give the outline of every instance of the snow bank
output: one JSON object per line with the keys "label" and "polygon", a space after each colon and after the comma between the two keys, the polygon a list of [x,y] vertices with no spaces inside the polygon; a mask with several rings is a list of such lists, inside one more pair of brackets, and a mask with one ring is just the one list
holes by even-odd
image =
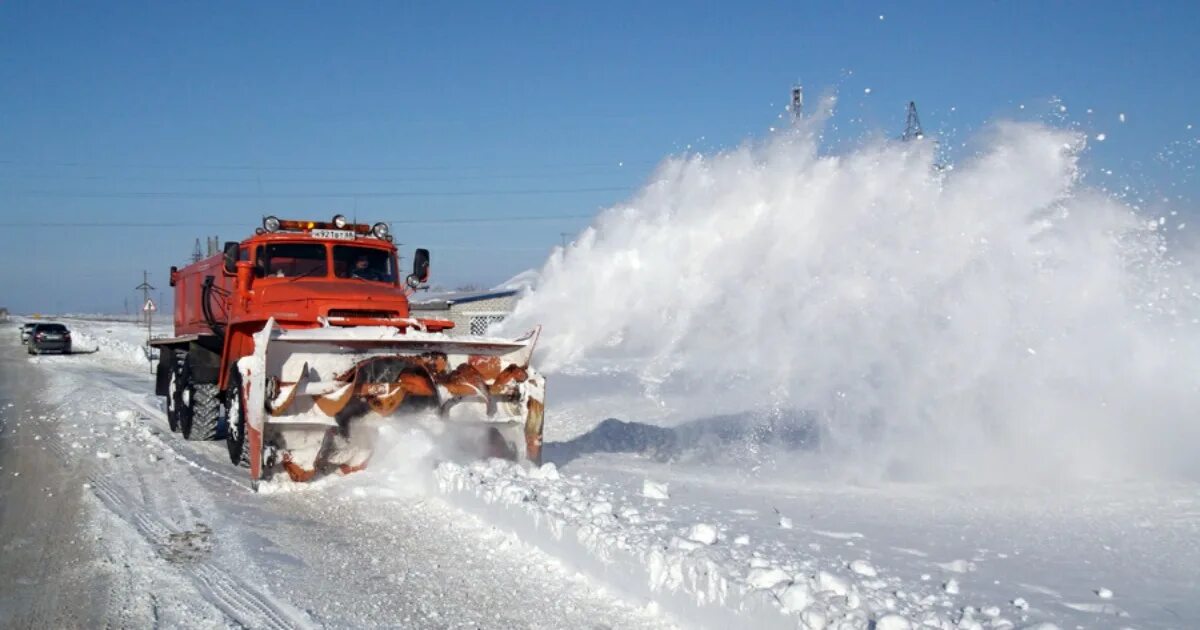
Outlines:
{"label": "snow bank", "polygon": [[150,363],[147,352],[145,327],[132,323],[79,320],[63,321],[72,332],[74,353],[87,353],[72,359],[97,360],[109,366],[143,372],[149,371]]}
{"label": "snow bank", "polygon": [[1200,318],[1195,267],[1171,256],[1161,227],[1165,221],[1079,183],[1086,138],[1075,132],[1033,124],[999,123],[979,141],[976,155],[951,169],[938,169],[933,142],[870,141],[844,154],[831,154],[821,143],[825,113],[789,129],[725,152],[667,158],[635,197],[605,212],[566,250],[555,252],[503,328],[510,332],[544,324],[539,369],[553,376],[601,364],[635,372],[643,386],[626,400],[625,409],[639,409],[638,396],[652,398],[670,412],[664,423],[702,419],[713,413],[756,413],[765,431],[804,426],[818,434],[820,466],[864,477],[903,479],[1119,478],[1132,475],[1200,477],[1200,462],[1190,448],[1200,437],[1192,412],[1200,406],[1200,381],[1193,366],[1200,353]]}
{"label": "snow bank", "polygon": [[[444,462],[433,473],[438,487],[449,500],[563,559],[567,563],[639,598],[651,597],[676,617],[703,627],[795,628],[801,619],[812,628],[902,628],[920,626],[950,629],[965,621],[969,627],[980,607],[963,606],[949,590],[932,585],[909,585],[862,560],[845,565],[829,565],[781,544],[752,545],[726,524],[687,522],[688,512],[634,492],[626,493],[586,476],[562,477],[552,463],[535,470],[496,460],[465,465]],[[1015,622],[999,614],[991,618],[981,617],[979,627],[1012,628]],[[1006,606],[1020,618],[1022,611]]]}

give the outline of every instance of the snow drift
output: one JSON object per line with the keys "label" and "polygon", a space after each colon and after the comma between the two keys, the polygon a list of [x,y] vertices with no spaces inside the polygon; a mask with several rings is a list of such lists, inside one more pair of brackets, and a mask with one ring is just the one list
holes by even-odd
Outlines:
{"label": "snow drift", "polygon": [[635,371],[640,387],[616,416],[642,409],[647,398],[666,410],[654,423],[681,423],[727,413],[749,418],[758,437],[801,425],[815,436],[801,456],[772,449],[743,449],[751,465],[803,461],[827,472],[905,479],[984,479],[1200,475],[1200,461],[1194,457],[1200,389],[1195,363],[1200,344],[1194,269],[1168,255],[1163,222],[1079,182],[1085,136],[1036,124],[1004,122],[993,125],[971,158],[950,171],[938,169],[932,142],[873,141],[845,154],[825,154],[820,141],[827,113],[727,152],[669,157],[634,198],[601,214],[566,251],[556,251],[505,326],[509,331],[543,324],[541,367],[548,373]]}

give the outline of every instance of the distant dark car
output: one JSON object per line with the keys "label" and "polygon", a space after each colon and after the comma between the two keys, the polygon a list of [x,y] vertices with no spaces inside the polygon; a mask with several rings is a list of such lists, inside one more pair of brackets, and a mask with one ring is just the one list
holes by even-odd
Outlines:
{"label": "distant dark car", "polygon": [[32,329],[38,324],[34,323],[24,323],[21,327],[21,340],[22,344],[27,344],[32,334]]}
{"label": "distant dark car", "polygon": [[68,355],[71,351],[71,338],[69,330],[63,324],[53,323],[38,323],[33,327],[28,345],[28,354],[40,354],[44,352],[59,352]]}

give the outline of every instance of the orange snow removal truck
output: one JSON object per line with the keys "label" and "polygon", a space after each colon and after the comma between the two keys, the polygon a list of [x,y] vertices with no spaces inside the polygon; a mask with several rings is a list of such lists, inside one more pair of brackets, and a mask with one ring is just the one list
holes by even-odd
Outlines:
{"label": "orange snow removal truck", "polygon": [[411,421],[470,453],[540,463],[545,380],[529,365],[539,328],[515,339],[449,335],[453,322],[410,318],[409,296],[429,278],[429,251],[416,249],[411,275],[400,278],[396,248],[386,223],[352,224],[339,214],[328,222],[281,220],[271,216],[245,241],[224,243],[224,251],[169,273],[174,292],[174,336],[151,341],[160,350],[155,393],[166,398],[168,425],[189,440],[225,440],[232,463],[248,467],[253,484],[282,472],[295,481],[307,481],[320,474],[353,472],[366,466],[380,431]]}

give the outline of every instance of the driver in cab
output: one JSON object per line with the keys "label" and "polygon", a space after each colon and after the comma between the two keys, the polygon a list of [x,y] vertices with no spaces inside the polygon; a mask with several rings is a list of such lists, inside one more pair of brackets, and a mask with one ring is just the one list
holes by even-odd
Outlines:
{"label": "driver in cab", "polygon": [[386,281],[387,279],[381,271],[371,265],[368,256],[364,255],[359,255],[356,259],[353,269],[351,271],[351,277],[372,281]]}

